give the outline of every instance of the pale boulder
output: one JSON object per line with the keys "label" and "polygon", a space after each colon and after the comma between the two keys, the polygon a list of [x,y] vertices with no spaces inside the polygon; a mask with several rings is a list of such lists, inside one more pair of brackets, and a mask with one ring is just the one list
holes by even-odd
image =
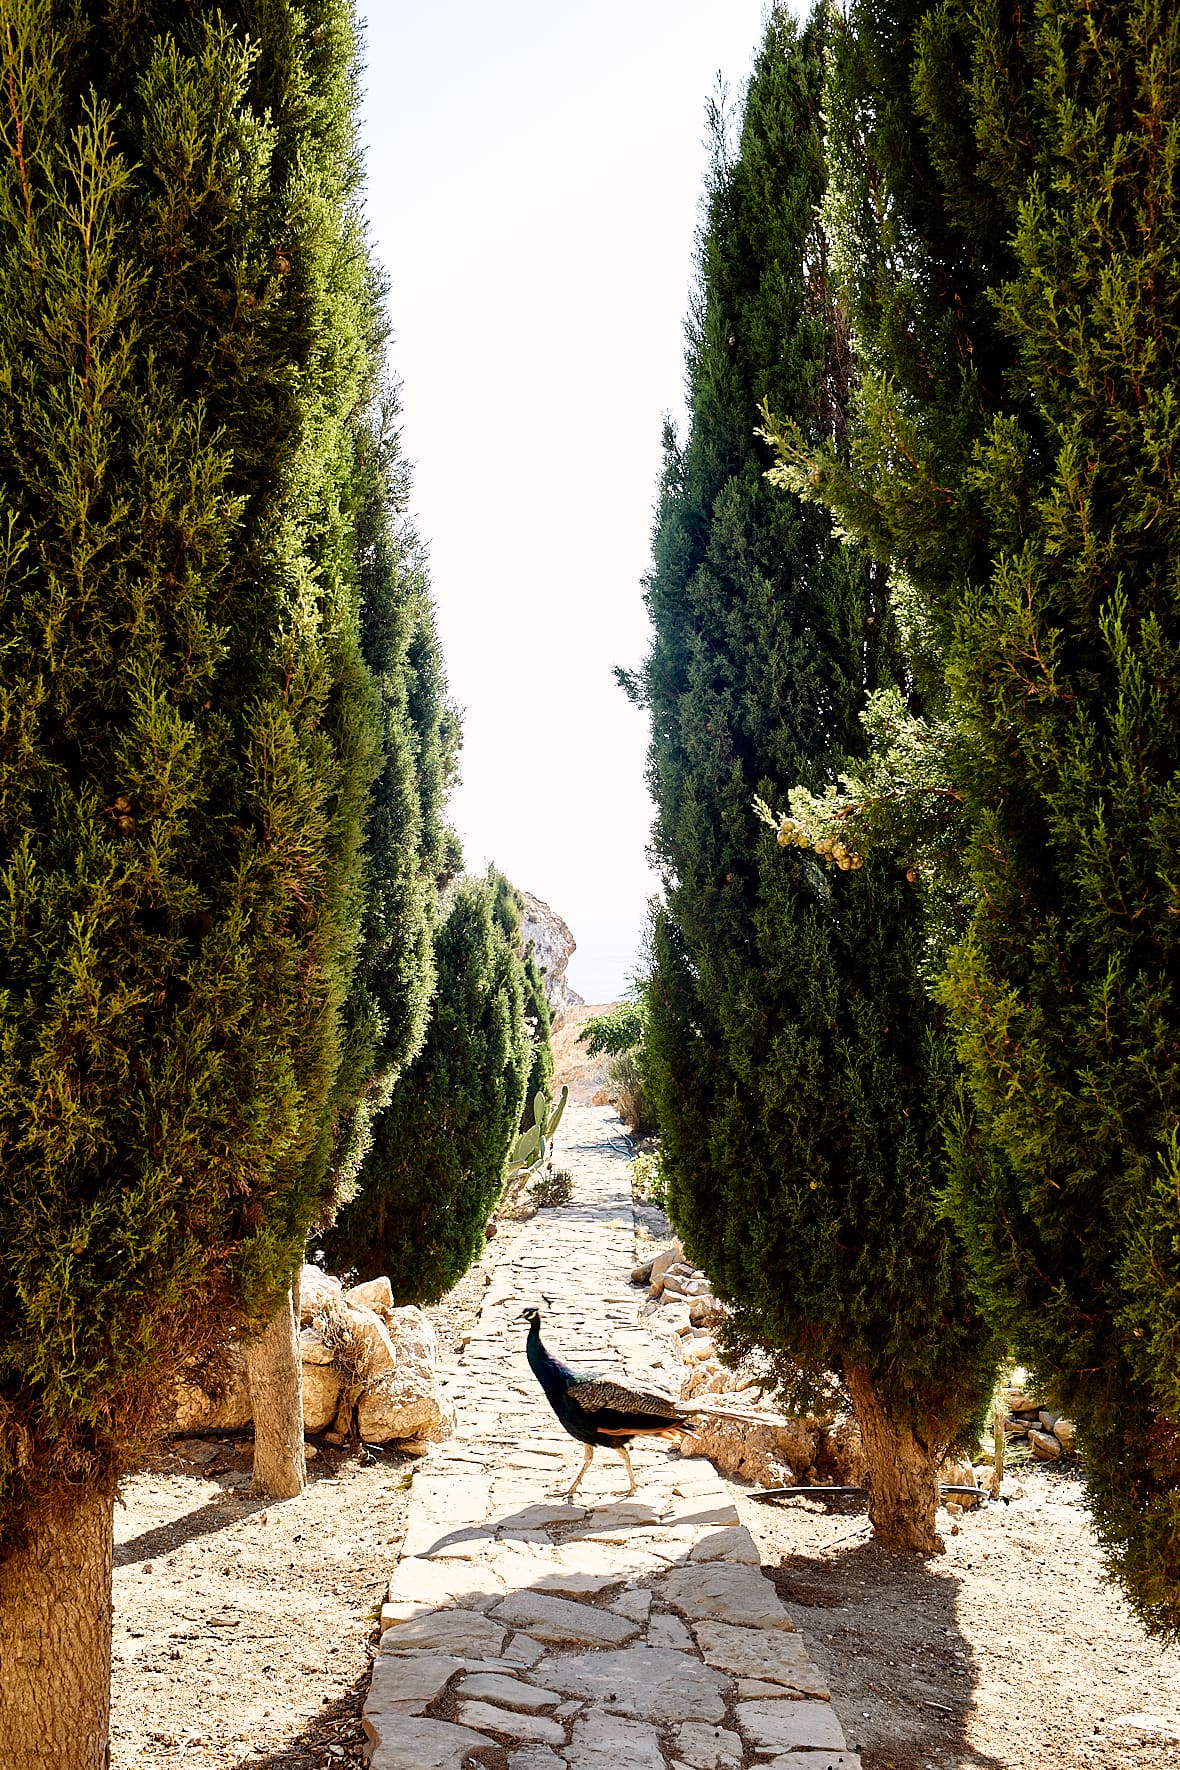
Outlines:
{"label": "pale boulder", "polygon": [[382,1276],[352,1286],[344,1295],[344,1301],[351,1306],[366,1308],[385,1318],[393,1311],[394,1303],[391,1282],[387,1276]]}
{"label": "pale boulder", "polygon": [[391,1310],[388,1329],[373,1316],[389,1344],[391,1363],[369,1379],[357,1403],[357,1423],[361,1439],[371,1443],[411,1440],[436,1441],[449,1435],[455,1424],[454,1408],[443,1393],[438,1380],[438,1344],[434,1327],[421,1309],[411,1306]]}
{"label": "pale boulder", "polygon": [[305,1432],[316,1433],[326,1430],[335,1418],[341,1397],[342,1376],[333,1363],[332,1354],[316,1328],[304,1328],[299,1337],[302,1372],[302,1406]]}
{"label": "pale boulder", "polygon": [[343,1288],[340,1279],[326,1273],[317,1266],[306,1264],[301,1268],[300,1281],[300,1316],[301,1326],[310,1325],[325,1306],[331,1299],[340,1297]]}

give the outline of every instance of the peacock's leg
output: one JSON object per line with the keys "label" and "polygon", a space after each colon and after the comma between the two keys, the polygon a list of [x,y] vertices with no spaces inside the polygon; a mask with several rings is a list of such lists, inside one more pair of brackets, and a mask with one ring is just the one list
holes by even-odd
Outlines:
{"label": "peacock's leg", "polygon": [[636,1492],[636,1482],[627,1448],[622,1443],[615,1447],[622,1458],[626,1467],[630,1484],[625,1497],[632,1495]]}
{"label": "peacock's leg", "polygon": [[570,1487],[566,1491],[563,1497],[568,1500],[572,1498],[581,1480],[590,1466],[594,1453],[594,1445],[587,1445],[585,1449],[584,1463]]}

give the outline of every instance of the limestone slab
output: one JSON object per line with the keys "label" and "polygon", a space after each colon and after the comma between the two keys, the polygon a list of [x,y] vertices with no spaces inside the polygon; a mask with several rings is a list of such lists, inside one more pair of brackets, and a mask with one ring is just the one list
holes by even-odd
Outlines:
{"label": "limestone slab", "polygon": [[726,1528],[711,1531],[698,1542],[691,1551],[690,1561],[700,1563],[723,1561],[754,1566],[760,1566],[760,1556],[753,1538],[747,1527],[740,1525],[735,1528]]}
{"label": "limestone slab", "polygon": [[402,1656],[382,1651],[375,1658],[366,1710],[421,1714],[440,1694],[452,1676],[461,1669],[463,1661],[452,1656],[429,1654]]}
{"label": "limestone slab", "polygon": [[650,1591],[642,1588],[631,1588],[623,1592],[610,1606],[615,1613],[628,1618],[642,1626],[648,1619],[652,1600]]}
{"label": "limestone slab", "polygon": [[683,1763],[693,1770],[739,1770],[745,1760],[740,1734],[728,1729],[689,1720],[680,1727],[675,1737],[674,1749]]}
{"label": "limestone slab", "polygon": [[511,1594],[492,1609],[493,1619],[526,1629],[533,1637],[542,1641],[605,1646],[619,1645],[636,1635],[636,1625],[628,1619],[562,1598],[543,1593],[525,1591]]}
{"label": "limestone slab", "polygon": [[494,1622],[480,1613],[459,1609],[450,1609],[430,1613],[394,1623],[383,1639],[383,1648],[392,1653],[440,1653],[462,1658],[499,1658],[508,1632],[502,1623]]}
{"label": "limestone slab", "polygon": [[656,1591],[668,1604],[692,1620],[706,1619],[788,1631],[794,1626],[770,1583],[754,1568],[726,1563],[705,1563],[674,1568],[664,1575]]}
{"label": "limestone slab", "polygon": [[723,1692],[727,1681],[721,1673],[701,1664],[695,1656],[666,1649],[637,1645],[623,1650],[564,1655],[542,1661],[536,1676],[565,1695],[576,1696],[598,1703],[605,1711],[660,1722],[691,1720],[718,1722],[725,1716]]}
{"label": "limestone slab", "polygon": [[[758,1750],[785,1752],[826,1748],[841,1751],[847,1748],[843,1730],[830,1704],[820,1701],[784,1699],[775,1701],[765,1700],[739,1703],[736,1708],[736,1718],[741,1729]],[[809,1762],[807,1770],[815,1770]]]}
{"label": "limestone slab", "polygon": [[366,1710],[364,1721],[365,1732],[375,1747],[369,1770],[463,1770],[465,1760],[472,1751],[490,1745],[486,1737],[466,1727],[432,1719],[397,1714],[388,1728],[379,1730]]}
{"label": "limestone slab", "polygon": [[684,1622],[678,1617],[669,1614],[657,1613],[650,1616],[646,1633],[648,1643],[654,1647],[663,1647],[678,1651],[693,1652],[693,1640]]}
{"label": "limestone slab", "polygon": [[592,1713],[575,1722],[572,1745],[566,1748],[565,1759],[570,1770],[666,1770],[665,1761],[660,1750],[657,1731],[653,1726],[604,1713]]}
{"label": "limestone slab", "polygon": [[464,1677],[458,1688],[458,1694],[463,1699],[496,1703],[501,1706],[528,1712],[538,1711],[556,1705],[560,1700],[560,1692],[538,1687],[504,1675],[493,1673],[476,1673]]}
{"label": "limestone slab", "polygon": [[412,1492],[412,1503],[419,1517],[428,1521],[436,1521],[453,1526],[470,1526],[483,1520],[487,1515],[492,1486],[491,1477],[483,1474],[419,1475],[415,1477]]}
{"label": "limestone slab", "polygon": [[509,1754],[509,1770],[565,1770],[564,1760],[545,1747],[528,1747]]}
{"label": "limestone slab", "polygon": [[436,1561],[410,1557],[399,1562],[390,1584],[389,1597],[391,1603],[414,1603],[424,1607],[458,1606],[462,1608],[482,1611],[488,1609],[503,1597],[505,1590],[504,1582],[482,1563]]}
{"label": "limestone slab", "polygon": [[457,1718],[460,1725],[473,1727],[483,1732],[492,1732],[514,1740],[551,1746],[562,1745],[565,1739],[565,1730],[560,1722],[541,1715],[515,1712],[481,1701],[460,1701],[457,1708]]}
{"label": "limestone slab", "polygon": [[846,1751],[821,1751],[812,1752],[794,1752],[759,1765],[757,1770],[862,1770],[862,1763],[859,1754]]}
{"label": "limestone slab", "polygon": [[799,1635],[778,1630],[758,1630],[707,1620],[695,1623],[693,1629],[699,1649],[709,1665],[747,1680],[757,1680],[807,1694],[826,1697],[828,1692]]}
{"label": "limestone slab", "polygon": [[524,1632],[517,1632],[512,1638],[508,1647],[504,1650],[503,1657],[509,1664],[517,1665],[526,1670],[536,1665],[543,1655],[545,1649],[540,1642]]}

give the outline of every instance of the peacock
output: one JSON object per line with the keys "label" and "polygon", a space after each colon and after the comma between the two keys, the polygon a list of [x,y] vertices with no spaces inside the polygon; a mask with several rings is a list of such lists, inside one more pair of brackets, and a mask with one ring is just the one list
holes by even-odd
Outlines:
{"label": "peacock", "polygon": [[628,1496],[636,1492],[636,1483],[626,1444],[637,1435],[653,1436],[678,1442],[693,1430],[674,1401],[662,1394],[638,1389],[602,1374],[572,1370],[546,1350],[540,1336],[541,1310],[534,1306],[525,1309],[518,1319],[529,1322],[526,1350],[527,1361],[564,1429],[586,1447],[583,1465],[564,1497],[570,1500],[591,1464],[596,1447],[616,1449],[624,1461],[629,1479]]}

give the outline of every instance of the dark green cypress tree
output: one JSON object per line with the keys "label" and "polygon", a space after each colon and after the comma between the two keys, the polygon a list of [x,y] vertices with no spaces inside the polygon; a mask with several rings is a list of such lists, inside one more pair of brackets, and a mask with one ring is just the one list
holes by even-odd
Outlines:
{"label": "dark green cypress tree", "polygon": [[814,20],[800,36],[784,12],[775,11],[748,91],[736,154],[729,158],[715,117],[716,157],[700,244],[700,281],[689,346],[690,435],[682,452],[669,437],[648,601],[656,637],[637,690],[652,714],[651,783],[659,812],[654,842],[665,871],[668,910],[657,922],[654,973],[645,991],[648,1071],[658,1105],[670,1207],[687,1245],[730,1305],[733,1343],[763,1351],[786,1391],[804,1404],[834,1376],[852,1391],[870,1459],[873,1523],[886,1542],[927,1551],[936,1547],[937,1468],[946,1449],[973,1421],[990,1388],[995,1346],[961,1286],[958,1239],[937,1208],[945,1173],[940,1115],[955,1074],[946,1031],[922,989],[923,924],[905,876],[886,859],[839,868],[795,847],[784,855],[751,818],[754,795],[777,799],[795,782],[819,792],[864,745],[859,715],[868,690],[906,681],[880,570],[835,538],[825,516],[766,481],[772,453],[755,435],[760,401],[795,414],[813,438],[841,436],[848,399],[846,335],[831,300],[820,224],[822,25]]}
{"label": "dark green cypress tree", "polygon": [[0,1760],[13,1769],[90,1770],[106,1762],[113,1484],[171,1399],[182,1359],[274,1309],[330,1186],[331,1096],[359,915],[359,835],[377,734],[373,690],[359,649],[351,522],[345,509],[353,410],[367,374],[363,245],[355,218],[350,8],[336,0],[226,5],[11,1],[0,34],[0,536],[0,903],[0,1683]]}
{"label": "dark green cypress tree", "polygon": [[944,980],[983,1127],[959,1133],[955,1200],[974,1249],[977,1286],[1081,1427],[1096,1523],[1131,1598],[1151,1627],[1180,1630],[1180,1275],[1177,1038],[1177,686],[1180,682],[1180,512],[1170,467],[1179,421],[1175,387],[1180,284],[1176,165],[1180,149],[1180,20],[1162,3],[1056,5],[1025,16],[949,0],[938,7],[853,5],[833,87],[846,266],[867,373],[852,470],[809,460],[804,472],[842,516],[906,569],[943,667],[956,739],[947,761],[974,904]]}
{"label": "dark green cypress tree", "polygon": [[492,871],[485,880],[464,879],[456,888],[435,942],[436,988],[422,1050],[395,1084],[391,1100],[375,1121],[373,1144],[360,1173],[360,1193],[341,1213],[326,1242],[332,1265],[367,1277],[387,1273],[399,1302],[434,1302],[463,1275],[484,1244],[485,1226],[502,1190],[508,1155],[518,1130],[533,1053],[525,1013],[524,972],[515,946],[519,925],[509,883]]}
{"label": "dark green cypress tree", "polygon": [[[336,1086],[335,1207],[355,1194],[357,1173],[370,1145],[374,1116],[388,1103],[396,1078],[421,1047],[434,986],[433,940],[441,896],[457,860],[455,841],[444,819],[446,793],[454,779],[459,723],[447,699],[424,553],[408,518],[409,475],[401,456],[396,387],[376,377],[369,404],[357,417],[351,495],[355,512],[362,650],[381,697],[380,768],[369,800],[364,846],[364,908],[360,949],[346,1008],[347,1043]],[[382,290],[374,293],[372,359],[377,366],[388,340],[388,327],[379,321]]]}

